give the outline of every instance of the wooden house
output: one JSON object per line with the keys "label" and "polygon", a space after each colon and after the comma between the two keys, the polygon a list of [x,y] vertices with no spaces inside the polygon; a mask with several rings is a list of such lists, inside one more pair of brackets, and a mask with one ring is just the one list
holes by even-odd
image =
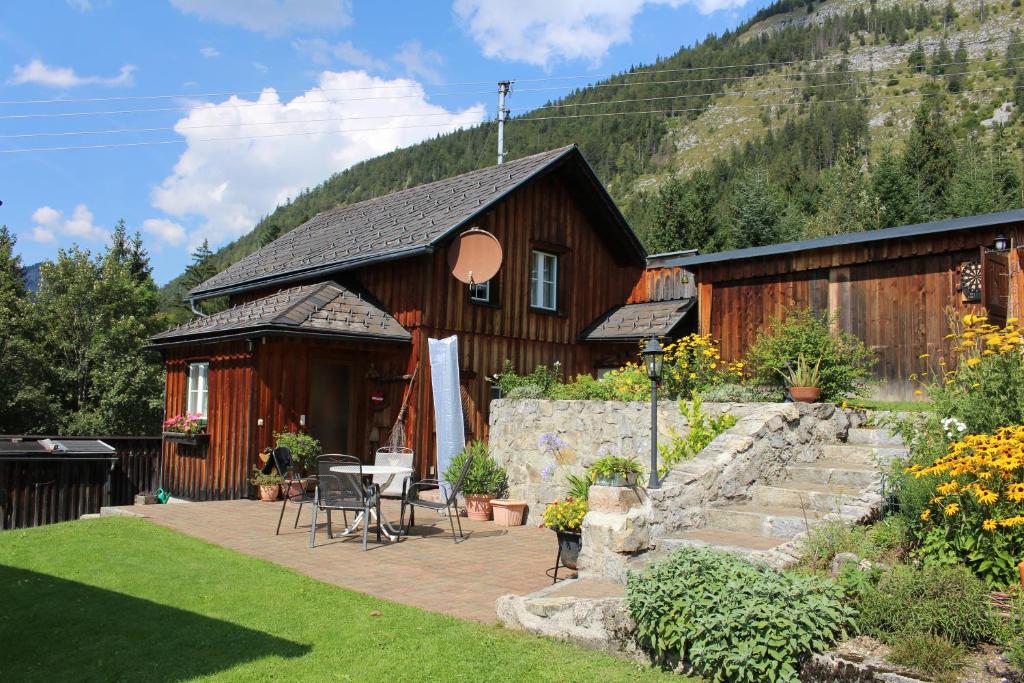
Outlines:
{"label": "wooden house", "polygon": [[[486,380],[508,360],[523,373],[540,364],[560,362],[566,375],[598,372],[633,355],[641,338],[679,330],[693,302],[693,288],[681,268],[658,263],[648,272],[644,249],[577,148],[569,146],[324,212],[191,290],[193,300],[228,296],[230,307],[155,336],[152,341],[166,356],[166,414],[199,413],[208,418],[208,434],[192,444],[166,439],[164,446],[164,489],[193,500],[241,497],[250,493],[246,478],[260,451],[273,443],[275,431],[306,430],[321,441],[325,452],[353,453],[370,462],[377,447],[385,443],[403,405],[407,443],[415,450],[418,473],[428,475],[436,459],[427,339],[458,335],[463,402],[468,438],[485,438],[492,387]],[[505,256],[497,277],[471,288],[453,278],[447,264],[447,250],[457,235],[474,226],[496,235]]]}
{"label": "wooden house", "polygon": [[700,330],[720,340],[723,359],[741,359],[770,319],[781,316],[787,308],[800,307],[833,315],[835,326],[852,333],[878,352],[879,361],[875,372],[882,381],[877,394],[883,398],[909,398],[915,388],[909,377],[923,369],[922,355],[949,357],[948,317],[985,308],[994,324],[1021,314],[1024,297],[1024,277],[1020,271],[1024,252],[1024,209],[704,255],[689,255],[666,260],[665,265],[690,269],[697,280]]}

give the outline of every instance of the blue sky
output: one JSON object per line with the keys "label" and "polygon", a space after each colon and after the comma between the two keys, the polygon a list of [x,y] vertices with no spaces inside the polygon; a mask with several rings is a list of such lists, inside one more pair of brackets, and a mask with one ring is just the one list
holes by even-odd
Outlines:
{"label": "blue sky", "polygon": [[734,26],[767,1],[755,0],[475,0],[400,2],[329,0],[13,0],[0,6],[0,219],[18,236],[18,249],[26,264],[48,259],[73,244],[100,250],[119,217],[143,234],[159,284],[182,272],[191,251],[205,238],[215,248],[249,231],[257,219],[294,194],[357,162],[438,133],[494,118],[497,79],[548,79],[518,86],[548,90],[514,93],[508,104],[518,113],[603,75],[657,59],[706,36]]}

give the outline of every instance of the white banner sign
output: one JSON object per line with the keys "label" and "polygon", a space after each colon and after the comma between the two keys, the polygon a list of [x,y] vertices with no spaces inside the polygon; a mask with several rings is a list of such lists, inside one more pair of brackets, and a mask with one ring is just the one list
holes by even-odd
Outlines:
{"label": "white banner sign", "polygon": [[456,335],[442,340],[428,339],[432,389],[435,417],[436,445],[436,466],[437,478],[442,481],[442,488],[446,496],[451,487],[441,478],[453,458],[465,448],[464,422],[460,389],[458,346]]}

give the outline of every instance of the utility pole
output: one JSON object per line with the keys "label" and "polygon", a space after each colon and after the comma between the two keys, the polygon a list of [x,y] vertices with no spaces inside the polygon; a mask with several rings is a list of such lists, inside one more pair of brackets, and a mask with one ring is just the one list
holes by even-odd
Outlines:
{"label": "utility pole", "polygon": [[498,149],[497,162],[499,165],[503,164],[506,154],[504,148],[504,124],[508,116],[509,110],[506,106],[506,96],[510,93],[511,87],[511,82],[507,80],[498,82],[498,107],[497,111],[498,133]]}

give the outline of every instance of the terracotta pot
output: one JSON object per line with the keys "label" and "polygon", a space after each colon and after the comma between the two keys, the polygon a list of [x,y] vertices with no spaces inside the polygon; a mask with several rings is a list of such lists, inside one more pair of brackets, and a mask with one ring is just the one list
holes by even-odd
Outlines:
{"label": "terracotta pot", "polygon": [[293,481],[287,484],[282,484],[281,486],[282,494],[291,498],[297,498],[304,495],[306,488],[305,489],[306,483],[300,480],[301,481]]}
{"label": "terracotta pot", "polygon": [[491,503],[493,514],[495,524],[507,527],[523,525],[527,503],[524,501],[501,499],[493,499]]}
{"label": "terracotta pot", "polygon": [[492,502],[496,496],[486,494],[465,494],[467,515],[469,519],[480,521],[490,521],[492,513]]}
{"label": "terracotta pot", "polygon": [[259,489],[260,500],[266,502],[272,502],[277,500],[280,489],[280,485],[262,485],[258,487]]}
{"label": "terracotta pot", "polygon": [[816,387],[803,387],[791,386],[789,392],[793,401],[798,402],[814,403],[818,401],[820,397],[820,388]]}
{"label": "terracotta pot", "polygon": [[581,549],[582,541],[581,533],[560,531],[556,533],[560,549],[560,560],[561,564],[573,570],[577,569],[578,557]]}

